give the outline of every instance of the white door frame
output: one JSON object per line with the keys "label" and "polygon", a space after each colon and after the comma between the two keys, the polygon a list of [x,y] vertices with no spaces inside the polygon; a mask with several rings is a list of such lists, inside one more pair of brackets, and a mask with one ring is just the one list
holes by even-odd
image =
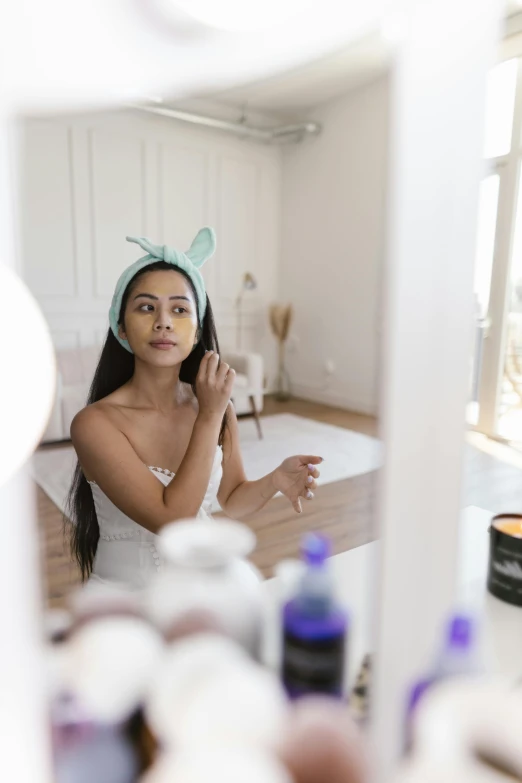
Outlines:
{"label": "white door frame", "polygon": [[381,531],[381,566],[378,579],[376,614],[378,618],[372,729],[376,747],[377,781],[384,781],[403,751],[405,699],[414,682],[429,666],[455,601],[462,470],[464,465],[465,413],[469,390],[469,358],[472,344],[474,255],[479,186],[483,170],[482,155],[487,73],[494,63],[502,4],[488,0],[440,0],[436,4],[421,1],[408,7],[407,35],[399,50],[392,76],[392,124],[389,234],[384,298],[385,322],[381,387],[381,414],[384,461],[378,489]]}
{"label": "white door frame", "polygon": [[522,56],[518,63],[511,149],[507,155],[487,162],[492,172],[500,174],[499,193],[490,297],[482,350],[482,361],[479,386],[479,418],[475,429],[491,437],[498,438],[497,428],[499,406],[504,368],[510,295],[510,274],[520,173],[522,121]]}

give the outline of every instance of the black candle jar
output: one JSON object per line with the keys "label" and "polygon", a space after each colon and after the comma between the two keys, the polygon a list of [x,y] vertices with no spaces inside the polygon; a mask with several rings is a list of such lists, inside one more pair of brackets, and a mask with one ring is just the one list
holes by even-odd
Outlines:
{"label": "black candle jar", "polygon": [[522,514],[501,514],[493,517],[489,530],[490,536],[490,550],[487,589],[492,595],[510,604],[522,606]]}

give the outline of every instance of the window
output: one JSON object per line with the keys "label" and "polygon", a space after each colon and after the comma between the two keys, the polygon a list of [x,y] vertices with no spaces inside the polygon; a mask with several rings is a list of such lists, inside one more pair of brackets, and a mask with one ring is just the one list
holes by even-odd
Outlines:
{"label": "window", "polygon": [[499,64],[493,68],[488,77],[486,99],[486,110],[484,156],[489,159],[503,156],[508,154],[511,148],[513,129],[513,123],[518,63],[517,59],[512,59]]}

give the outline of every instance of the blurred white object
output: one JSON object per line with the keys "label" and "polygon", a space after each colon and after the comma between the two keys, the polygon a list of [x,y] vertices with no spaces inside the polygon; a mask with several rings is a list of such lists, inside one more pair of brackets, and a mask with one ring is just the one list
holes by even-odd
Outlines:
{"label": "blurred white object", "polygon": [[274,577],[278,579],[278,595],[280,606],[295,596],[299,587],[299,583],[306,569],[304,562],[296,558],[288,558],[280,561],[274,568]]}
{"label": "blurred white object", "polygon": [[241,31],[258,31],[290,21],[309,6],[313,5],[313,0],[266,0],[262,3],[246,3],[242,0],[221,0],[217,2],[213,0],[154,0],[154,4],[169,18],[181,11],[201,24],[220,30],[240,32]]}
{"label": "blurred white object", "polygon": [[[168,18],[152,0],[94,0],[71,3],[66,0],[49,0],[45,3],[23,0],[23,2],[2,4],[2,46],[0,52],[0,67],[5,76],[3,83],[7,100],[14,106],[32,111],[65,107],[66,112],[80,106],[113,104],[139,98],[145,94],[180,97],[200,89],[213,89],[260,79],[325,55],[356,40],[376,24],[383,0],[369,0],[365,3],[343,3],[338,0],[326,0],[303,3],[303,11],[273,28],[236,35],[195,24],[187,37],[187,13],[178,22],[174,3],[167,6]],[[262,4],[248,4],[241,9],[242,15],[263,13]],[[18,57],[21,45],[25,51],[25,58]]]}
{"label": "blurred white object", "polygon": [[0,264],[0,289],[3,293],[2,320],[5,326],[0,331],[0,353],[6,374],[1,391],[0,418],[0,430],[2,441],[0,452],[0,485],[6,481],[28,460],[39,441],[46,426],[54,398],[56,372],[53,346],[47,324],[37,303],[23,281],[7,266]]}
{"label": "blurred white object", "polygon": [[146,705],[146,717],[151,728],[166,748],[192,745],[196,747],[235,744],[278,750],[286,724],[287,714],[287,700],[276,677],[252,662],[238,645],[223,636],[205,633],[192,636],[177,642],[169,648],[155,674]]}
{"label": "blurred white object", "polygon": [[166,746],[176,740],[187,708],[197,689],[206,686],[208,681],[221,675],[222,670],[231,667],[235,670],[245,665],[247,657],[242,648],[226,637],[212,633],[203,633],[193,635],[177,641],[168,647],[157,669],[154,673],[146,703],[147,721],[155,734]]}
{"label": "blurred white object", "polygon": [[476,678],[464,678],[444,683],[434,687],[419,706],[413,733],[413,757],[402,765],[396,777],[396,783],[495,783],[505,783],[522,777],[522,747],[520,743],[520,727],[522,720],[522,691],[513,688],[512,684],[504,680],[483,680]]}
{"label": "blurred white object", "polygon": [[68,602],[72,613],[77,620],[113,615],[127,615],[142,616],[142,596],[140,592],[131,590],[125,585],[114,582],[99,582],[95,580],[89,580],[81,585],[78,589],[69,596]]}
{"label": "blurred white object", "polygon": [[48,641],[53,642],[60,642],[67,634],[71,628],[72,620],[72,615],[68,610],[59,608],[52,608],[47,611],[44,618],[45,633]]}
{"label": "blurred white object", "polygon": [[113,722],[124,720],[137,708],[144,698],[163,651],[163,644],[159,635],[148,623],[138,618],[121,616],[117,617],[112,616],[91,621],[74,632],[67,644],[67,678],[70,691],[76,695],[81,705],[94,720]]}
{"label": "blurred white object", "polygon": [[46,695],[47,705],[60,698],[69,686],[69,673],[70,669],[68,651],[66,645],[48,645],[45,650],[45,697]]}
{"label": "blurred white object", "polygon": [[[0,288],[3,298],[0,320],[0,351],[3,372],[0,390],[0,516],[2,522],[2,547],[0,551],[0,623],[2,630],[0,649],[0,668],[5,675],[2,690],[2,707],[0,711],[0,751],[3,769],[20,783],[47,783],[51,778],[51,751],[47,726],[48,715],[46,702],[47,690],[41,613],[44,603],[41,587],[41,557],[36,520],[36,494],[27,469],[23,465],[41,436],[50,410],[54,388],[54,362],[51,343],[45,322],[36,304],[21,281],[8,267],[16,268],[18,259],[15,250],[15,224],[16,196],[13,186],[13,152],[3,92],[9,81],[2,77],[0,88],[0,231],[3,257],[0,266]],[[22,42],[4,22],[5,6],[0,5],[2,42],[0,60],[5,54],[5,39]]]}
{"label": "blurred white object", "polygon": [[287,728],[288,712],[288,703],[276,674],[265,670],[255,664],[248,662],[243,666],[225,669],[209,681],[204,688],[198,689],[186,711],[180,727],[179,741],[186,746],[201,747],[203,742],[208,746],[220,746],[237,745],[262,748],[271,752],[279,752]]}
{"label": "blurred white object", "polygon": [[208,783],[212,781],[231,783],[292,783],[289,773],[275,757],[261,751],[234,747],[212,748],[200,747],[178,751],[174,754],[161,757],[151,770],[143,777],[141,783]]}
{"label": "blurred white object", "polygon": [[177,521],[166,526],[160,531],[158,547],[165,561],[165,567],[152,579],[147,595],[150,615],[161,629],[167,631],[173,623],[192,610],[208,612],[217,622],[221,628],[257,659],[260,654],[263,602],[261,583],[262,577],[255,567],[245,559],[255,546],[255,536],[248,527],[239,523],[221,519],[209,522],[198,520]]}

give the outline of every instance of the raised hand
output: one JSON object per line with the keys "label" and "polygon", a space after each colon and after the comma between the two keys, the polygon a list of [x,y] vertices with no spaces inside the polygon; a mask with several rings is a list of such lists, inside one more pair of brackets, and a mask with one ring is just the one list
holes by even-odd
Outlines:
{"label": "raised hand", "polygon": [[289,499],[297,513],[302,513],[301,498],[312,499],[314,495],[313,490],[317,487],[316,480],[320,474],[316,466],[323,461],[321,457],[311,455],[305,456],[301,455],[287,458],[273,473],[273,481],[275,488]]}
{"label": "raised hand", "polygon": [[235,378],[235,371],[227,364],[219,361],[219,355],[213,351],[208,351],[202,359],[196,380],[196,392],[200,413],[212,415],[223,416],[226,410],[232,391]]}

